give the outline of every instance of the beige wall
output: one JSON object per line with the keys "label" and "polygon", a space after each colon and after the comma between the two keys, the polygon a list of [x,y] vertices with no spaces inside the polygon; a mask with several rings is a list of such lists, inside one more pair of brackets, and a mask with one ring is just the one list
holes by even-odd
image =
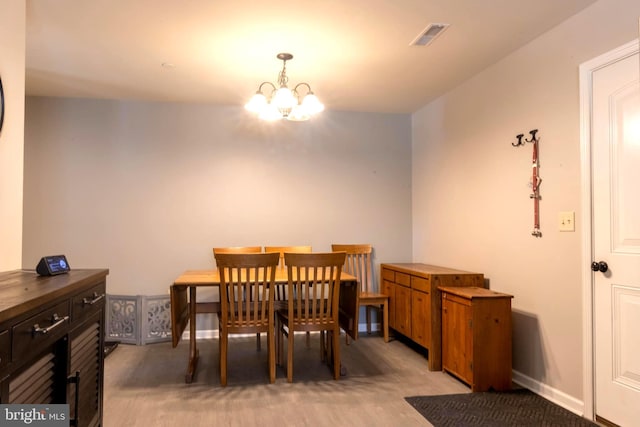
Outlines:
{"label": "beige wall", "polygon": [[29,97],[27,101],[25,147],[24,267],[33,268],[42,255],[64,253],[73,267],[109,267],[108,290],[109,294],[142,295],[165,294],[174,278],[186,269],[213,268],[212,246],[311,244],[316,251],[329,251],[331,243],[368,242],[374,245],[376,262],[411,260],[411,131],[409,115],[327,112],[307,123],[261,123],[238,107]]}
{"label": "beige wall", "polygon": [[[513,366],[517,376],[564,404],[579,409],[583,399],[582,334],[581,223],[590,213],[581,211],[579,95],[578,64],[638,37],[639,2],[635,0],[601,0],[417,112],[413,116],[413,257],[416,262],[426,261],[485,273],[492,289],[513,294],[514,345]],[[533,238],[533,201],[529,198],[532,146],[512,147],[516,135],[535,128],[540,130],[540,174],[542,178],[540,209],[542,238]],[[575,233],[558,232],[557,218],[559,211],[575,211],[578,229]]]}
{"label": "beige wall", "polygon": [[22,246],[22,222],[24,123],[25,54],[26,9],[24,1],[2,1],[0,5],[0,70],[5,100],[5,109],[4,124],[0,134],[0,271],[12,270],[21,268]]}

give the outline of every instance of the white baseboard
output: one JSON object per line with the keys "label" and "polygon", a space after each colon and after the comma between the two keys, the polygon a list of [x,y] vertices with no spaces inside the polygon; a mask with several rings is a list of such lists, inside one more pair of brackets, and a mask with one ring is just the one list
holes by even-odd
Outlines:
{"label": "white baseboard", "polygon": [[515,370],[512,370],[513,382],[523,387],[528,389],[546,399],[584,418],[584,402],[569,395],[561,391],[537,381]]}
{"label": "white baseboard", "polygon": [[[213,330],[197,330],[196,333],[196,339],[210,339],[219,338],[219,331],[220,330],[217,329]],[[190,338],[190,332],[187,330],[185,330],[182,335],[181,338],[183,340],[189,340]]]}

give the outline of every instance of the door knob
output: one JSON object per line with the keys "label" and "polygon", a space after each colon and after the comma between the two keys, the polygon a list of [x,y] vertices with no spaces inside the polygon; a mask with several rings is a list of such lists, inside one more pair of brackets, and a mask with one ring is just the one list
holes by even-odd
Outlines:
{"label": "door knob", "polygon": [[593,263],[592,261],[591,267],[592,271],[596,272],[599,271],[604,273],[608,271],[608,265],[606,262],[602,261],[598,262],[594,261]]}

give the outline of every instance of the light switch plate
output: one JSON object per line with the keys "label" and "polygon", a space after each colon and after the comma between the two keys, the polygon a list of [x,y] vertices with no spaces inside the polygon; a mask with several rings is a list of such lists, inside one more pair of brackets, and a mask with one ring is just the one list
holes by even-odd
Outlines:
{"label": "light switch plate", "polygon": [[574,232],[575,230],[575,212],[571,211],[567,211],[565,212],[559,212],[558,219],[558,227],[559,231]]}

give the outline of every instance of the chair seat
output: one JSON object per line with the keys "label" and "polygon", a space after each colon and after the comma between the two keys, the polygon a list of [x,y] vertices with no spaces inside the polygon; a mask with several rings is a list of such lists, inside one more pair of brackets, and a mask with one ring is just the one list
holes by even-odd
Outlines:
{"label": "chair seat", "polygon": [[[252,308],[253,309],[246,311],[248,312],[243,312],[243,316],[251,315],[253,317],[254,314],[256,313],[254,309]],[[223,310],[219,309],[216,314],[220,317],[222,315],[222,311]],[[238,316],[239,314],[238,310],[237,312],[236,310],[235,315]],[[268,307],[265,311],[267,314],[269,311]],[[285,307],[286,305],[286,300],[285,302]],[[275,308],[274,311],[275,313]]]}
{"label": "chair seat", "polygon": [[[294,320],[294,327],[295,331],[304,331],[308,332],[315,331],[328,331],[335,330],[339,335],[339,325],[337,322],[329,321],[321,323],[315,322],[306,322],[303,320],[296,319],[298,320]],[[287,337],[289,332],[287,328],[288,324],[288,318],[279,318],[282,326],[281,330],[276,332],[284,333]]]}
{"label": "chair seat", "polygon": [[274,311],[276,312],[280,310],[287,310],[288,306],[288,301],[286,300],[277,300],[275,301],[274,302]]}
{"label": "chair seat", "polygon": [[[236,317],[236,321],[229,320],[226,324],[227,329],[236,333],[242,333],[246,328],[246,332],[255,332],[259,330],[259,332],[266,332],[269,330],[270,326],[268,319],[253,319],[253,312],[250,318],[244,318],[240,322]],[[222,321],[222,316],[221,312],[218,312],[219,328],[222,328],[224,325]]]}
{"label": "chair seat", "polygon": [[[274,311],[276,315],[283,319],[288,319],[289,314],[288,311],[288,303],[287,299],[282,301],[274,301]],[[298,317],[300,312],[296,309],[294,307],[294,317]],[[302,313],[304,313],[305,312],[304,305],[303,306]]]}
{"label": "chair seat", "polygon": [[[250,320],[244,319],[241,321],[229,321],[227,322],[227,326],[263,326],[267,327],[268,323],[268,321],[264,320]],[[218,322],[221,326],[224,322]]]}
{"label": "chair seat", "polygon": [[[276,311],[276,316],[277,316],[285,321],[288,320],[289,316],[288,309],[284,308],[286,309],[280,309]],[[294,312],[294,321],[296,322],[300,321],[303,323],[307,320],[301,317],[306,313],[304,311],[300,312],[296,310]],[[327,318],[325,323],[328,324],[333,323],[331,319]],[[318,321],[320,320],[316,317],[315,319],[308,319],[311,320]]]}
{"label": "chair seat", "polygon": [[368,304],[376,304],[376,303],[380,304],[384,302],[388,301],[389,297],[388,295],[374,292],[360,292],[359,297],[361,304],[365,302]]}

